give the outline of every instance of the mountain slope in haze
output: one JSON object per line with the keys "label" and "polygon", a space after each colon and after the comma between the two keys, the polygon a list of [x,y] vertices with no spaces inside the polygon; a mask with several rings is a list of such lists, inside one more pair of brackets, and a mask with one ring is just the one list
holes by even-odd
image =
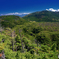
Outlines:
{"label": "mountain slope in haze", "polygon": [[25,19],[29,21],[36,21],[41,22],[39,21],[48,22],[59,22],[59,12],[46,11],[45,9],[45,11],[37,12],[32,13],[23,17],[23,19]]}
{"label": "mountain slope in haze", "polygon": [[17,25],[20,25],[26,22],[27,21],[18,16],[12,15],[8,15],[10,16],[0,16],[0,22],[2,26],[6,27],[10,27],[11,28]]}

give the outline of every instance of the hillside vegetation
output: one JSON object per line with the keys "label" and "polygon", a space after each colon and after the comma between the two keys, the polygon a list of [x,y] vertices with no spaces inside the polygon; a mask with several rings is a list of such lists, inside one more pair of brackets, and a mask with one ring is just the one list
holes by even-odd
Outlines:
{"label": "hillside vegetation", "polygon": [[[0,26],[2,29],[0,32],[0,52],[1,54],[3,50],[4,52],[5,58],[8,59],[58,59],[59,49],[59,22],[51,22],[49,19],[49,22],[42,22],[44,21],[40,22],[33,21],[31,20],[27,21],[27,19],[24,20],[24,19],[18,16],[17,16],[11,15],[13,16],[1,16],[0,19],[1,20],[0,25],[2,26]],[[25,17],[27,17],[26,15]]]}

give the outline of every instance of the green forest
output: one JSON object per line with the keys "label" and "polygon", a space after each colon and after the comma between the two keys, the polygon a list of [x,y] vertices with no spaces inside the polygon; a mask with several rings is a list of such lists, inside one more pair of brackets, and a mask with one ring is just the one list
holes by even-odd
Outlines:
{"label": "green forest", "polygon": [[[52,22],[52,17],[53,19],[53,20],[57,18],[58,17],[54,16],[56,18],[54,18],[51,16],[51,18],[46,18],[47,16],[45,18],[49,21],[46,21],[43,17],[44,21],[43,20],[39,21],[35,21],[34,19],[32,16],[33,19],[31,21],[30,18],[27,19],[23,17],[24,18],[22,18],[18,16],[12,15],[8,15],[10,16],[0,16],[0,57],[3,50],[4,51],[5,59],[58,59],[59,51],[59,21],[58,23],[59,20],[53,21]],[[38,14],[37,18],[34,18],[36,19],[38,19],[38,15],[39,16]],[[41,19],[43,18],[39,18],[39,20]],[[26,17],[29,15],[25,16]],[[51,15],[48,16],[49,17]]]}

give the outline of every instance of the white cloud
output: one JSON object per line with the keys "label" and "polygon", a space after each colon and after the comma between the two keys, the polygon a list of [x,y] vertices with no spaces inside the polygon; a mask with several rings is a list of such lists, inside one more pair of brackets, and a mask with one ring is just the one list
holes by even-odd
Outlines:
{"label": "white cloud", "polygon": [[48,11],[59,12],[59,9],[58,9],[48,8],[50,9],[45,9]]}
{"label": "white cloud", "polygon": [[0,15],[20,15],[27,14],[31,14],[29,13],[22,13],[14,12],[16,13],[12,13],[2,14]]}

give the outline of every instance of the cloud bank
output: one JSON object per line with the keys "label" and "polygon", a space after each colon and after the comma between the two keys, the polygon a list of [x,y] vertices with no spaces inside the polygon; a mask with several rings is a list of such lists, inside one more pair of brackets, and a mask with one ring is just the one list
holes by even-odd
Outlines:
{"label": "cloud bank", "polygon": [[22,15],[31,14],[29,13],[20,13],[17,12],[13,13],[1,14],[2,15]]}
{"label": "cloud bank", "polygon": [[45,9],[48,11],[59,12],[59,9],[58,9],[48,8],[50,9]]}

